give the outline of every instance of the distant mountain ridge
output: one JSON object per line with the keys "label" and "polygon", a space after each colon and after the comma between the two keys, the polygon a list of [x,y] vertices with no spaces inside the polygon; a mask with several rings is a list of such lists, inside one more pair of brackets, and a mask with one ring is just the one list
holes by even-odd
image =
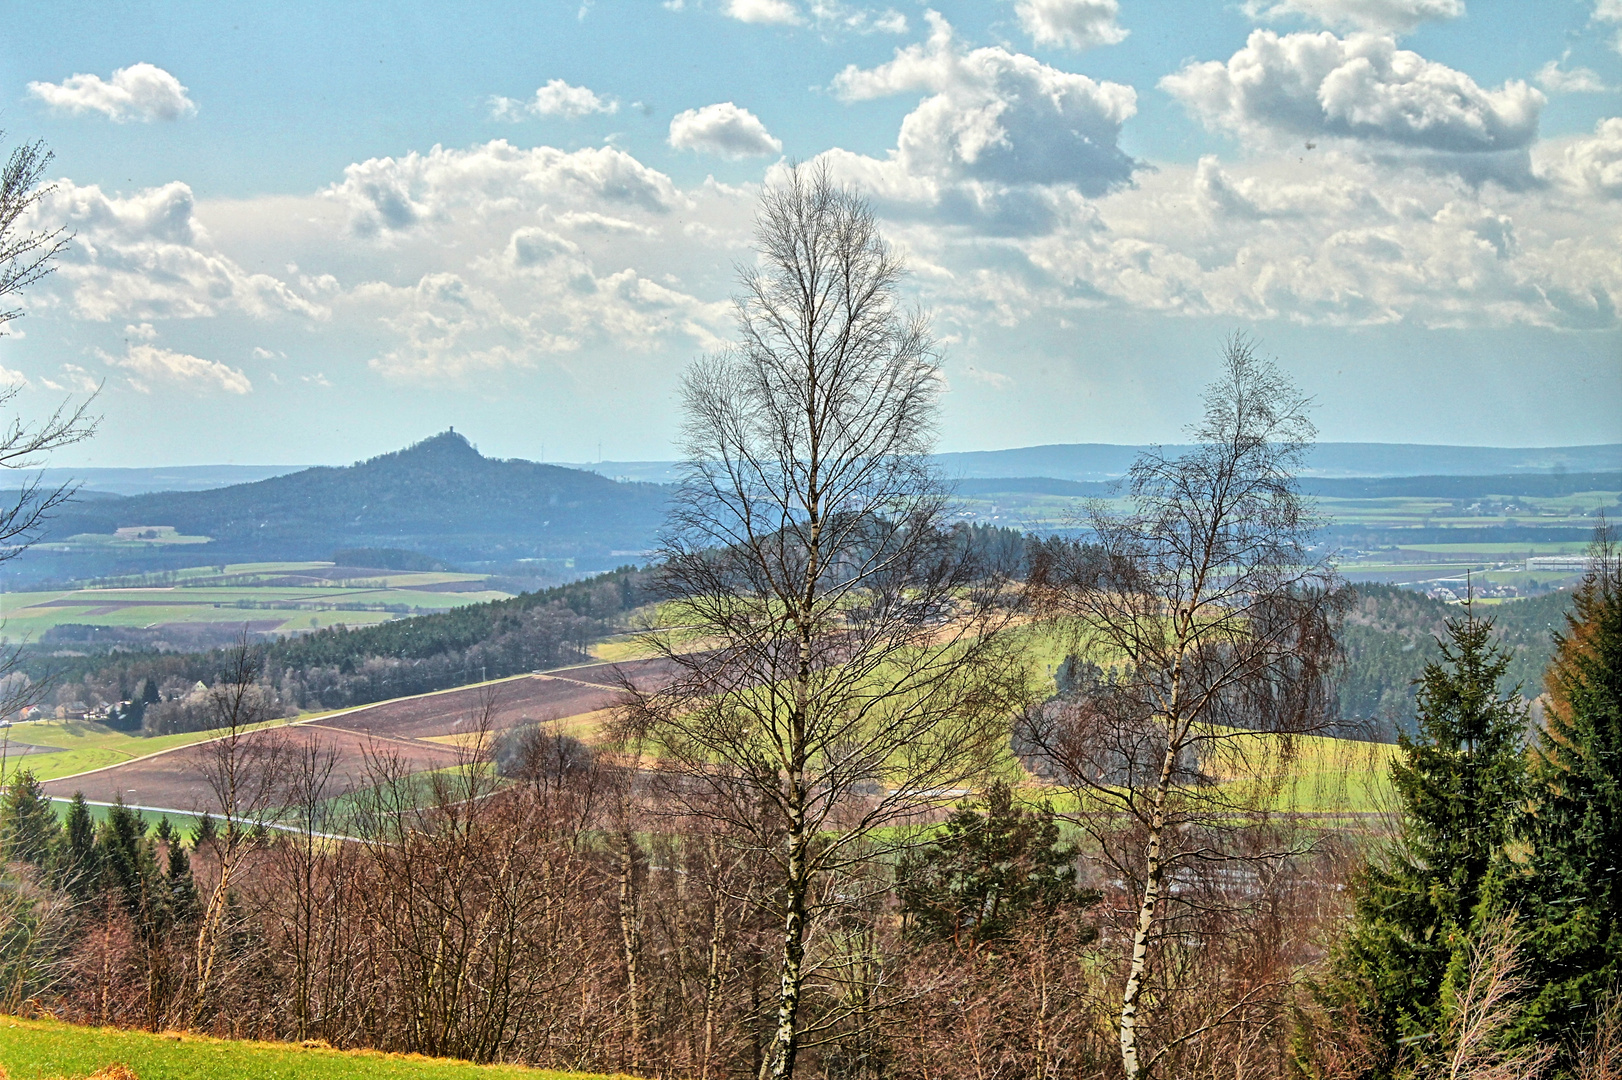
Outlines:
{"label": "distant mountain ridge", "polygon": [[[1480,476],[1525,473],[1622,471],[1622,443],[1542,448],[1512,448],[1411,444],[1320,442],[1313,448],[1304,476],[1360,478],[1424,476]],[[1124,475],[1137,455],[1150,445],[1084,444],[1057,444],[1002,450],[943,453],[934,456],[949,478],[968,479],[1041,477],[1082,482],[1108,481]],[[612,461],[569,466],[625,480],[667,483],[677,479],[677,463],[666,461]],[[1167,445],[1164,449],[1174,453],[1187,447]]]}
{"label": "distant mountain ridge", "polygon": [[[1488,475],[1437,475],[1382,477],[1337,477],[1303,476],[1297,484],[1306,495],[1340,499],[1435,498],[1457,499],[1508,496],[1554,497],[1584,492],[1622,490],[1622,472],[1572,472],[1564,473],[1527,473]],[[952,485],[959,495],[973,498],[1009,493],[1067,496],[1079,498],[1108,497],[1121,491],[1120,481],[1080,481],[1042,477],[961,478]]]}
{"label": "distant mountain ridge", "polygon": [[[10,575],[33,568],[26,576],[61,578],[133,572],[164,562],[204,563],[325,559],[337,548],[384,548],[410,550],[457,563],[500,563],[527,559],[578,560],[581,569],[596,569],[627,561],[648,546],[663,517],[667,490],[649,484],[616,482],[592,473],[527,461],[484,458],[462,435],[447,431],[404,449],[344,467],[318,467],[248,483],[201,491],[156,493],[122,497],[101,494],[69,504],[53,518],[36,548],[5,568]],[[79,535],[107,536],[130,526],[172,526],[182,535],[210,537],[212,542],[169,554],[154,546],[142,551],[91,550],[95,545],[63,543]],[[41,573],[51,563],[82,565],[88,573]]]}
{"label": "distant mountain ridge", "polygon": [[77,484],[82,492],[125,496],[158,492],[206,490],[253,482],[306,469],[308,465],[248,465],[222,464],[193,466],[49,468],[37,471],[42,484],[53,488],[65,484]]}

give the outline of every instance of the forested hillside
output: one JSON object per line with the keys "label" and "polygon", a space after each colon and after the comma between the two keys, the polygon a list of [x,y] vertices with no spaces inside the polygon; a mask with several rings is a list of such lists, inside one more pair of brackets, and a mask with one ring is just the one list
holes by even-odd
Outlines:
{"label": "forested hillside", "polygon": [[[322,467],[213,490],[80,499],[57,511],[35,548],[7,565],[9,575],[60,580],[213,563],[327,558],[338,548],[408,549],[455,563],[503,563],[526,559],[579,560],[583,569],[608,569],[619,553],[647,549],[662,518],[666,492],[656,485],[620,483],[592,473],[527,461],[486,459],[460,434],[446,432],[404,449],[344,468]],[[208,544],[114,544],[69,540],[83,535],[110,539],[117,528],[171,525],[181,536],[210,537]]]}
{"label": "forested hillside", "polygon": [[[646,600],[647,571],[626,567],[578,582],[502,600],[360,628],[335,627],[255,646],[266,673],[288,706],[306,709],[343,707],[454,686],[586,658],[589,642],[613,631],[630,610]],[[1394,585],[1359,584],[1341,635],[1340,716],[1383,740],[1412,727],[1415,684],[1427,662],[1438,658],[1437,643],[1448,619],[1463,617],[1464,609]],[[52,674],[86,702],[136,700],[162,686],[170,690],[216,678],[224,660],[222,651],[180,652],[127,648],[82,656],[33,654],[24,668],[35,679]],[[1542,693],[1542,674],[1553,651],[1553,632],[1563,628],[1571,594],[1559,591],[1541,597],[1475,608],[1478,616],[1489,620],[1511,657],[1505,689],[1518,684],[1528,699]],[[1017,530],[964,525],[962,536],[998,565],[1013,566],[1021,560],[1025,539]],[[95,648],[90,638],[74,646]]]}
{"label": "forested hillside", "polygon": [[[1390,737],[1398,730],[1411,730],[1414,714],[1414,683],[1422,674],[1426,663],[1440,658],[1436,639],[1445,633],[1446,621],[1465,616],[1463,607],[1434,600],[1412,590],[1382,585],[1360,585],[1343,629],[1342,642],[1345,655],[1340,694],[1341,716],[1353,721],[1374,721],[1383,737]],[[1564,615],[1571,605],[1570,593],[1558,592],[1535,598],[1475,608],[1477,616],[1491,621],[1502,646],[1511,656],[1504,690],[1518,684],[1524,697],[1532,698],[1543,692],[1542,675],[1553,653],[1553,633],[1564,628]]]}

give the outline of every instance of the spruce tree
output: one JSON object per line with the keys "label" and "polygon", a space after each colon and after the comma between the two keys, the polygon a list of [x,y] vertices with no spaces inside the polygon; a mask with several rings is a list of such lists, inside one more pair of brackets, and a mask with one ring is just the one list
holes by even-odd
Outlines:
{"label": "spruce tree", "polygon": [[1400,815],[1401,838],[1387,859],[1367,866],[1354,902],[1352,927],[1336,951],[1329,980],[1320,992],[1327,1003],[1354,1012],[1379,1051],[1373,1076],[1392,1076],[1407,1063],[1439,1050],[1448,1007],[1467,974],[1468,953],[1490,870],[1509,839],[1515,807],[1524,786],[1523,734],[1527,713],[1517,691],[1498,691],[1510,657],[1493,644],[1491,623],[1471,615],[1448,622],[1440,661],[1427,664],[1417,697],[1418,735],[1399,737],[1400,754],[1391,769]]}
{"label": "spruce tree", "polygon": [[31,771],[24,769],[13,774],[0,799],[0,854],[5,860],[25,862],[43,868],[49,859],[61,830],[54,811],[41,783],[35,779]]}
{"label": "spruce tree", "polygon": [[97,861],[103,873],[104,885],[117,893],[132,917],[139,915],[145,904],[148,887],[157,873],[155,857],[145,841],[147,830],[145,820],[139,811],[125,806],[120,799],[109,808],[108,816],[97,831],[96,841]]}
{"label": "spruce tree", "polygon": [[1592,567],[1574,597],[1565,632],[1556,635],[1556,651],[1546,678],[1545,723],[1531,754],[1526,811],[1519,840],[1504,865],[1501,907],[1518,911],[1526,930],[1525,973],[1534,987],[1515,1034],[1524,1040],[1541,1039],[1562,1046],[1566,1066],[1575,1065],[1574,1048],[1588,1038],[1608,995],[1622,987],[1622,560],[1604,535],[1594,549]]}
{"label": "spruce tree", "polygon": [[109,810],[108,817],[97,831],[97,860],[102,872],[102,885],[118,897],[132,919],[144,945],[152,948],[160,941],[172,922],[171,883],[159,869],[157,841],[147,835],[147,824],[141,813],[124,805],[120,799]]}
{"label": "spruce tree", "polygon": [[1061,843],[1052,808],[1045,804],[1029,808],[1014,805],[1011,788],[1000,780],[992,785],[982,801],[961,804],[929,844],[902,858],[897,869],[897,891],[909,936],[920,941],[950,940],[964,947],[1002,940],[1024,918],[1034,913],[1052,914],[1063,908],[1083,909],[1099,901],[1098,891],[1077,888],[1075,880],[1075,849]]}
{"label": "spruce tree", "polygon": [[82,793],[76,792],[73,797],[59,839],[58,853],[54,863],[55,872],[61,886],[77,899],[84,900],[95,894],[98,886],[99,870],[95,840],[95,823]]}

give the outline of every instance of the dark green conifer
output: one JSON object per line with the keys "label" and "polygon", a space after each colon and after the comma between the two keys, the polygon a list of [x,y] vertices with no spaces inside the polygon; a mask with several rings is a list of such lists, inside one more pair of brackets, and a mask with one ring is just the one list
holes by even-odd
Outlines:
{"label": "dark green conifer", "polygon": [[987,792],[983,800],[964,803],[950,816],[932,842],[902,859],[897,871],[897,890],[909,935],[920,941],[950,940],[965,946],[1003,939],[1021,919],[1034,913],[1052,913],[1066,907],[1081,909],[1098,902],[1099,893],[1075,886],[1075,849],[1061,843],[1051,807],[1043,804],[1033,808],[1015,806],[1008,784],[998,781]]}
{"label": "dark green conifer", "polygon": [[1556,652],[1545,682],[1548,694],[1544,725],[1531,754],[1526,812],[1520,837],[1504,866],[1501,907],[1518,911],[1527,935],[1523,973],[1534,986],[1514,1035],[1524,1040],[1539,1039],[1563,1046],[1565,1068],[1575,1065],[1574,1049],[1589,1037],[1608,996],[1622,987],[1622,561],[1605,536],[1595,545],[1593,567],[1575,595],[1565,632],[1556,636]]}
{"label": "dark green conifer", "polygon": [[29,770],[23,769],[13,774],[0,799],[0,854],[4,859],[30,863],[37,867],[45,867],[62,831],[49,798],[45,795],[43,786]]}
{"label": "dark green conifer", "polygon": [[1440,1050],[1448,1008],[1467,974],[1468,955],[1490,870],[1506,845],[1524,785],[1523,736],[1527,712],[1517,690],[1501,694],[1498,686],[1510,658],[1493,644],[1491,623],[1469,616],[1449,622],[1440,661],[1427,664],[1418,694],[1418,735],[1399,738],[1400,754],[1391,771],[1400,812],[1401,841],[1385,861],[1367,866],[1354,902],[1353,925],[1334,956],[1330,978],[1319,990],[1326,1002],[1356,1015],[1379,1050],[1373,1076],[1391,1076],[1407,1063]]}
{"label": "dark green conifer", "polygon": [[107,818],[98,829],[96,841],[97,859],[102,875],[102,887],[113,892],[131,917],[144,943],[150,946],[156,943],[168,929],[172,919],[169,884],[159,869],[157,842],[148,836],[146,823],[140,812],[124,805],[120,799],[110,808]]}
{"label": "dark green conifer", "polygon": [[95,823],[82,793],[77,791],[72,798],[59,841],[58,853],[54,862],[56,875],[61,886],[78,899],[85,900],[96,891],[99,874],[95,841]]}
{"label": "dark green conifer", "polygon": [[96,861],[104,876],[104,886],[116,890],[131,915],[138,914],[142,907],[145,888],[155,871],[155,861],[149,866],[150,852],[145,850],[146,824],[140,812],[124,805],[120,799],[112,806],[96,833]]}
{"label": "dark green conifer", "polygon": [[200,912],[199,897],[186,849],[177,834],[167,843],[165,876],[168,893],[168,904],[174,920],[178,923],[188,922]]}

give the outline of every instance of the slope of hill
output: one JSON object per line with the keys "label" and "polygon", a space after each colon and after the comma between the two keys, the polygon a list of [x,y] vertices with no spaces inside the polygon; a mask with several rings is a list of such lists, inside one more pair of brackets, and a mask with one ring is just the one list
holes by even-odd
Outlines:
{"label": "slope of hill", "polygon": [[[1415,686],[1428,662],[1439,660],[1438,639],[1445,635],[1446,621],[1466,616],[1464,607],[1435,600],[1410,590],[1375,584],[1359,585],[1356,601],[1348,616],[1341,641],[1346,657],[1339,688],[1341,716],[1352,721],[1372,721],[1383,735],[1413,728]],[[1477,617],[1492,621],[1499,644],[1511,660],[1501,690],[1506,692],[1518,686],[1523,695],[1532,699],[1543,692],[1543,676],[1553,653],[1554,633],[1566,631],[1565,615],[1571,604],[1571,592],[1555,592],[1540,597],[1498,605],[1482,605],[1474,609]]]}
{"label": "slope of hill", "polygon": [[[80,499],[57,514],[34,550],[5,566],[10,577],[63,579],[134,572],[178,565],[327,558],[337,548],[405,548],[456,563],[499,563],[523,560],[578,560],[580,569],[606,568],[648,547],[661,519],[666,493],[655,485],[616,482],[592,473],[526,461],[486,459],[459,434],[445,432],[405,449],[346,467],[322,467],[212,490]],[[153,537],[115,533],[134,527],[160,531]]]}
{"label": "slope of hill", "polygon": [[[77,1026],[53,1020],[0,1017],[0,1074],[23,1080],[101,1075],[132,1075],[140,1080],[213,1080],[222,1076],[240,1080],[283,1080],[288,1077],[390,1080],[588,1080],[588,1074],[568,1073],[510,1065],[476,1065],[468,1062],[365,1050],[339,1051],[322,1045],[229,1040],[171,1032],[157,1033]],[[116,1074],[107,1068],[116,1062],[128,1071]]]}

